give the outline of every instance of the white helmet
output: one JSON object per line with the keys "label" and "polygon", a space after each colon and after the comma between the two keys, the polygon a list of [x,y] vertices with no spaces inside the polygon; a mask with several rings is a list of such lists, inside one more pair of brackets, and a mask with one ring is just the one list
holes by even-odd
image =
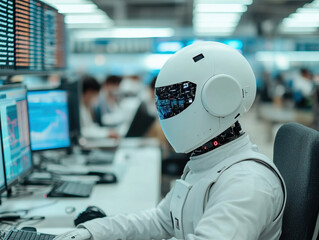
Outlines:
{"label": "white helmet", "polygon": [[188,153],[201,146],[208,141],[222,133],[236,122],[241,115],[249,110],[253,103],[256,93],[256,82],[254,74],[249,64],[243,56],[236,50],[224,44],[213,42],[202,42],[193,44],[184,48],[175,54],[165,63],[158,76],[155,87],[155,98],[162,129],[166,137],[176,152],[184,153]]}

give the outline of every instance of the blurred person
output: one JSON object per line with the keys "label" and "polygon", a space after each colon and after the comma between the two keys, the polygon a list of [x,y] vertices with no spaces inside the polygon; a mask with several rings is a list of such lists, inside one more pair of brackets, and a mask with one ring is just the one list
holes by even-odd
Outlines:
{"label": "blurred person", "polygon": [[134,97],[139,96],[139,95],[142,91],[144,87],[142,81],[141,77],[137,75],[131,75],[129,76],[124,76],[122,82],[121,80],[120,89],[121,95],[128,97]]}
{"label": "blurred person", "polygon": [[94,114],[93,116],[94,107],[97,103],[100,89],[100,85],[96,79],[92,76],[87,75],[82,78],[82,95],[80,107],[81,133],[83,137],[90,138],[105,138],[103,137],[117,138],[118,136],[116,132],[107,128],[101,127],[94,121]]}
{"label": "blurred person", "polygon": [[286,93],[286,88],[283,76],[280,73],[275,77],[274,82],[275,80],[273,88],[272,95],[273,102],[276,106],[281,107],[283,106],[283,103],[284,97]]}
{"label": "blurred person", "polygon": [[176,152],[183,153],[189,153],[190,157],[181,179],[176,180],[174,187],[156,208],[133,214],[120,214],[115,216],[96,219],[83,223],[76,229],[59,236],[55,240],[81,240],[92,239],[96,240],[111,239],[167,239],[172,237],[189,240],[227,240],[278,240],[281,234],[282,218],[286,200],[285,186],[282,177],[272,161],[258,151],[256,145],[252,144],[248,136],[241,128],[238,119],[249,110],[253,103],[256,93],[256,82],[254,74],[248,62],[238,51],[224,44],[213,42],[200,42],[186,47],[174,54],[164,65],[159,74],[155,88],[155,99],[161,126],[166,137]]}
{"label": "blurred person", "polygon": [[313,85],[312,75],[309,69],[303,68],[300,71],[299,75],[295,78],[293,84],[294,96],[295,104],[297,108],[311,108],[312,104],[312,97],[314,89],[314,83]]}
{"label": "blurred person", "polygon": [[107,121],[107,115],[109,115],[111,119],[112,118],[111,114],[113,113],[117,113],[119,110],[119,89],[122,78],[121,76],[112,75],[108,76],[103,84],[101,89],[99,95],[96,107],[94,112],[96,119],[100,125],[104,125],[103,123],[103,119],[104,117]]}
{"label": "blurred person", "polygon": [[271,76],[269,72],[265,71],[262,75],[262,85],[260,91],[260,100],[263,102],[271,102],[272,100],[271,93],[272,85]]}

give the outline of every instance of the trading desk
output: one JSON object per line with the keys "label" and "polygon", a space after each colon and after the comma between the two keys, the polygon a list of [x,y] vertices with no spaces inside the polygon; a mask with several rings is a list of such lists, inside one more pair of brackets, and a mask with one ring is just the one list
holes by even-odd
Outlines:
{"label": "trading desk", "polygon": [[45,216],[45,220],[37,223],[28,222],[20,226],[34,226],[41,232],[58,234],[68,230],[74,227],[73,221],[79,213],[86,209],[87,206],[94,205],[103,209],[108,216],[120,213],[129,213],[155,207],[160,199],[161,154],[158,147],[153,146],[128,147],[120,147],[115,156],[114,164],[118,163],[126,165],[125,171],[119,182],[114,184],[101,184],[95,186],[90,198],[45,198],[44,196],[50,188],[46,187],[31,186],[27,188],[35,193],[29,196],[19,198],[5,199],[0,207],[1,211],[24,209],[32,209],[26,217],[37,216]]}

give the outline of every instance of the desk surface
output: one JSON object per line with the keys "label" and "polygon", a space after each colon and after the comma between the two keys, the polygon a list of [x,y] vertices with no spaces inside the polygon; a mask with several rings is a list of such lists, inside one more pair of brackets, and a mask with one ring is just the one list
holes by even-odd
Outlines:
{"label": "desk surface", "polygon": [[293,121],[301,122],[305,121],[311,123],[312,121],[313,115],[312,111],[304,110],[300,109],[290,108],[278,107],[273,104],[269,104],[263,103],[258,106],[259,116],[264,120],[274,123],[278,123],[295,122]]}
{"label": "desk surface", "polygon": [[[86,209],[87,206],[94,205],[103,209],[107,215],[113,215],[119,213],[124,213],[135,212],[157,206],[160,198],[160,182],[161,154],[159,148],[154,147],[126,148],[118,149],[115,158],[115,164],[126,164],[125,172],[119,182],[115,184],[103,184],[95,186],[90,198],[45,198],[44,196],[48,191],[49,187],[29,187],[34,194],[27,197],[12,199],[4,199],[3,203],[0,207],[1,211],[6,211],[22,209],[32,209],[27,216],[46,216],[45,220],[34,225],[39,231],[51,233],[59,233],[74,227],[73,221],[79,213]],[[71,207],[76,209],[73,213],[67,213],[66,209]],[[32,226],[31,221],[25,225]]]}

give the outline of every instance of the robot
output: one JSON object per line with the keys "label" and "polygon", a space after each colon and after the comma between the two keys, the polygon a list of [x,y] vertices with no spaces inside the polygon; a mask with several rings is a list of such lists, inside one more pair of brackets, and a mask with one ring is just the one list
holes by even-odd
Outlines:
{"label": "robot", "polygon": [[203,239],[276,240],[280,238],[283,213],[286,200],[286,191],[284,182],[275,165],[265,156],[258,152],[258,148],[251,142],[248,135],[242,130],[239,121],[240,117],[248,111],[252,105],[256,94],[256,83],[254,74],[248,62],[239,52],[226,45],[215,42],[200,42],[186,47],[175,54],[168,60],[159,73],[155,87],[155,100],[161,126],[166,137],[176,152],[190,154],[190,160],[185,167],[183,175],[175,183],[174,187],[156,208],[136,214],[120,215],[90,221],[80,225],[78,229],[61,235],[56,239],[83,240],[91,238],[95,240],[110,239],[167,239],[173,237],[178,239],[197,240]]}

